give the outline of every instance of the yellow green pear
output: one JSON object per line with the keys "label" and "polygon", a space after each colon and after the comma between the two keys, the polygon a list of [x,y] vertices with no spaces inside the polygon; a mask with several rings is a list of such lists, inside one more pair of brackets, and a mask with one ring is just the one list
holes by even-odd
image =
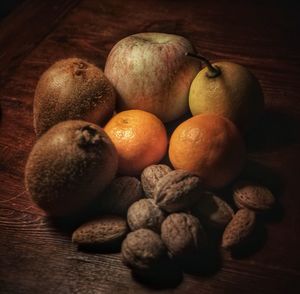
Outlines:
{"label": "yellow green pear", "polygon": [[245,131],[249,130],[255,123],[263,111],[264,107],[264,100],[262,91],[259,83],[255,76],[245,67],[235,63],[222,61],[211,64],[208,60],[201,56],[193,54],[187,53],[188,56],[198,58],[206,65],[197,75],[192,82],[189,93],[189,106],[192,114],[195,115],[205,113],[211,113],[223,116],[228,118],[235,123],[240,130]]}

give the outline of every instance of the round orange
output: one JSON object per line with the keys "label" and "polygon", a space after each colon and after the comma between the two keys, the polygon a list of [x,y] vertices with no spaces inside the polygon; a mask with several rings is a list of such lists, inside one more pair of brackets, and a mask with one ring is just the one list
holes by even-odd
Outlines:
{"label": "round orange", "polygon": [[235,125],[228,119],[212,114],[199,114],[187,120],[178,126],[173,133],[170,140],[169,153],[170,160],[175,169],[184,169],[195,173],[203,179],[205,186],[212,188],[220,188],[230,183],[240,172],[244,164],[246,153],[244,143]]}
{"label": "round orange", "polygon": [[114,144],[118,152],[119,158],[119,173],[125,175],[139,175],[143,169],[152,164],[158,163],[166,153],[168,142],[166,130],[162,122],[153,114],[140,110],[128,110],[116,114],[107,124],[104,129]]}

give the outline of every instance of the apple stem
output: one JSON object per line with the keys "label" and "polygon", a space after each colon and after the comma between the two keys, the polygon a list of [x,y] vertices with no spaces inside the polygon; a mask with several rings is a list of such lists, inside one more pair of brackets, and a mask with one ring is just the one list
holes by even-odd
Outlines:
{"label": "apple stem", "polygon": [[202,61],[206,67],[207,67],[208,71],[206,74],[208,78],[214,78],[220,75],[221,73],[220,69],[216,66],[213,66],[210,62],[209,60],[208,60],[204,57],[200,55],[188,52],[186,52],[185,55],[188,56],[196,58]]}

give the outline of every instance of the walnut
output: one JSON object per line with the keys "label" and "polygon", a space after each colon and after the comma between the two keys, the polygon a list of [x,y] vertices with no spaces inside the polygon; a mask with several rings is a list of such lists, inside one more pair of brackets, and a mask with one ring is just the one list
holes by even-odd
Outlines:
{"label": "walnut", "polygon": [[174,257],[178,257],[187,256],[199,253],[200,249],[204,248],[207,242],[207,238],[205,233],[198,219],[190,214],[184,213],[173,213],[168,216],[162,224],[161,231],[161,237],[164,243],[169,251]]}
{"label": "walnut", "polygon": [[159,233],[160,231],[161,225],[165,218],[165,214],[155,203],[152,199],[141,199],[131,205],[128,211],[127,216],[127,221],[129,226],[132,231],[142,228],[150,229]]}
{"label": "walnut", "polygon": [[135,202],[143,197],[144,195],[142,187],[140,181],[134,177],[125,176],[121,177],[118,177],[114,179],[104,192],[100,200],[100,210],[105,213],[121,215],[126,217],[128,208]]}
{"label": "walnut", "polygon": [[151,198],[153,197],[153,193],[156,185],[159,180],[168,173],[172,171],[172,169],[168,166],[163,164],[159,164],[157,165],[151,165],[144,169],[141,175],[141,180],[142,184],[146,197]]}
{"label": "walnut", "polygon": [[166,249],[159,235],[151,230],[147,229],[140,229],[133,232],[129,233],[125,239],[122,244],[122,255],[123,261],[126,265],[135,270],[148,270],[156,266],[166,255]]}
{"label": "walnut", "polygon": [[164,210],[168,212],[175,212],[184,210],[190,208],[199,198],[202,194],[201,181],[199,177],[187,171],[181,170],[175,170],[170,172],[159,180],[155,188],[154,193],[154,198],[157,205]]}

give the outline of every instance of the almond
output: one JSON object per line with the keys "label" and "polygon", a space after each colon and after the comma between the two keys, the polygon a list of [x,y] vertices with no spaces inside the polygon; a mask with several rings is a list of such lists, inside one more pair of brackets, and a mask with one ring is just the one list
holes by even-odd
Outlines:
{"label": "almond", "polygon": [[82,225],[72,233],[72,242],[82,246],[87,246],[104,247],[117,244],[121,242],[125,237],[128,231],[127,223],[125,219],[118,216],[111,215],[107,215],[95,219],[88,222]]}
{"label": "almond", "polygon": [[205,224],[210,227],[223,229],[231,220],[233,218],[234,212],[230,206],[223,200],[219,197],[210,192],[205,192],[199,199],[195,206],[192,209],[192,213],[196,216]]}
{"label": "almond", "polygon": [[227,249],[231,249],[237,247],[243,243],[249,237],[253,230],[255,226],[255,218],[256,220],[255,214],[253,211],[246,209],[241,209],[236,212],[233,218],[226,227],[223,234],[222,241],[222,247]]}
{"label": "almond", "polygon": [[263,211],[271,209],[275,202],[275,198],[270,190],[264,186],[256,184],[249,182],[240,182],[234,186],[234,192],[233,196],[235,204],[239,208],[247,208],[256,211]]}

